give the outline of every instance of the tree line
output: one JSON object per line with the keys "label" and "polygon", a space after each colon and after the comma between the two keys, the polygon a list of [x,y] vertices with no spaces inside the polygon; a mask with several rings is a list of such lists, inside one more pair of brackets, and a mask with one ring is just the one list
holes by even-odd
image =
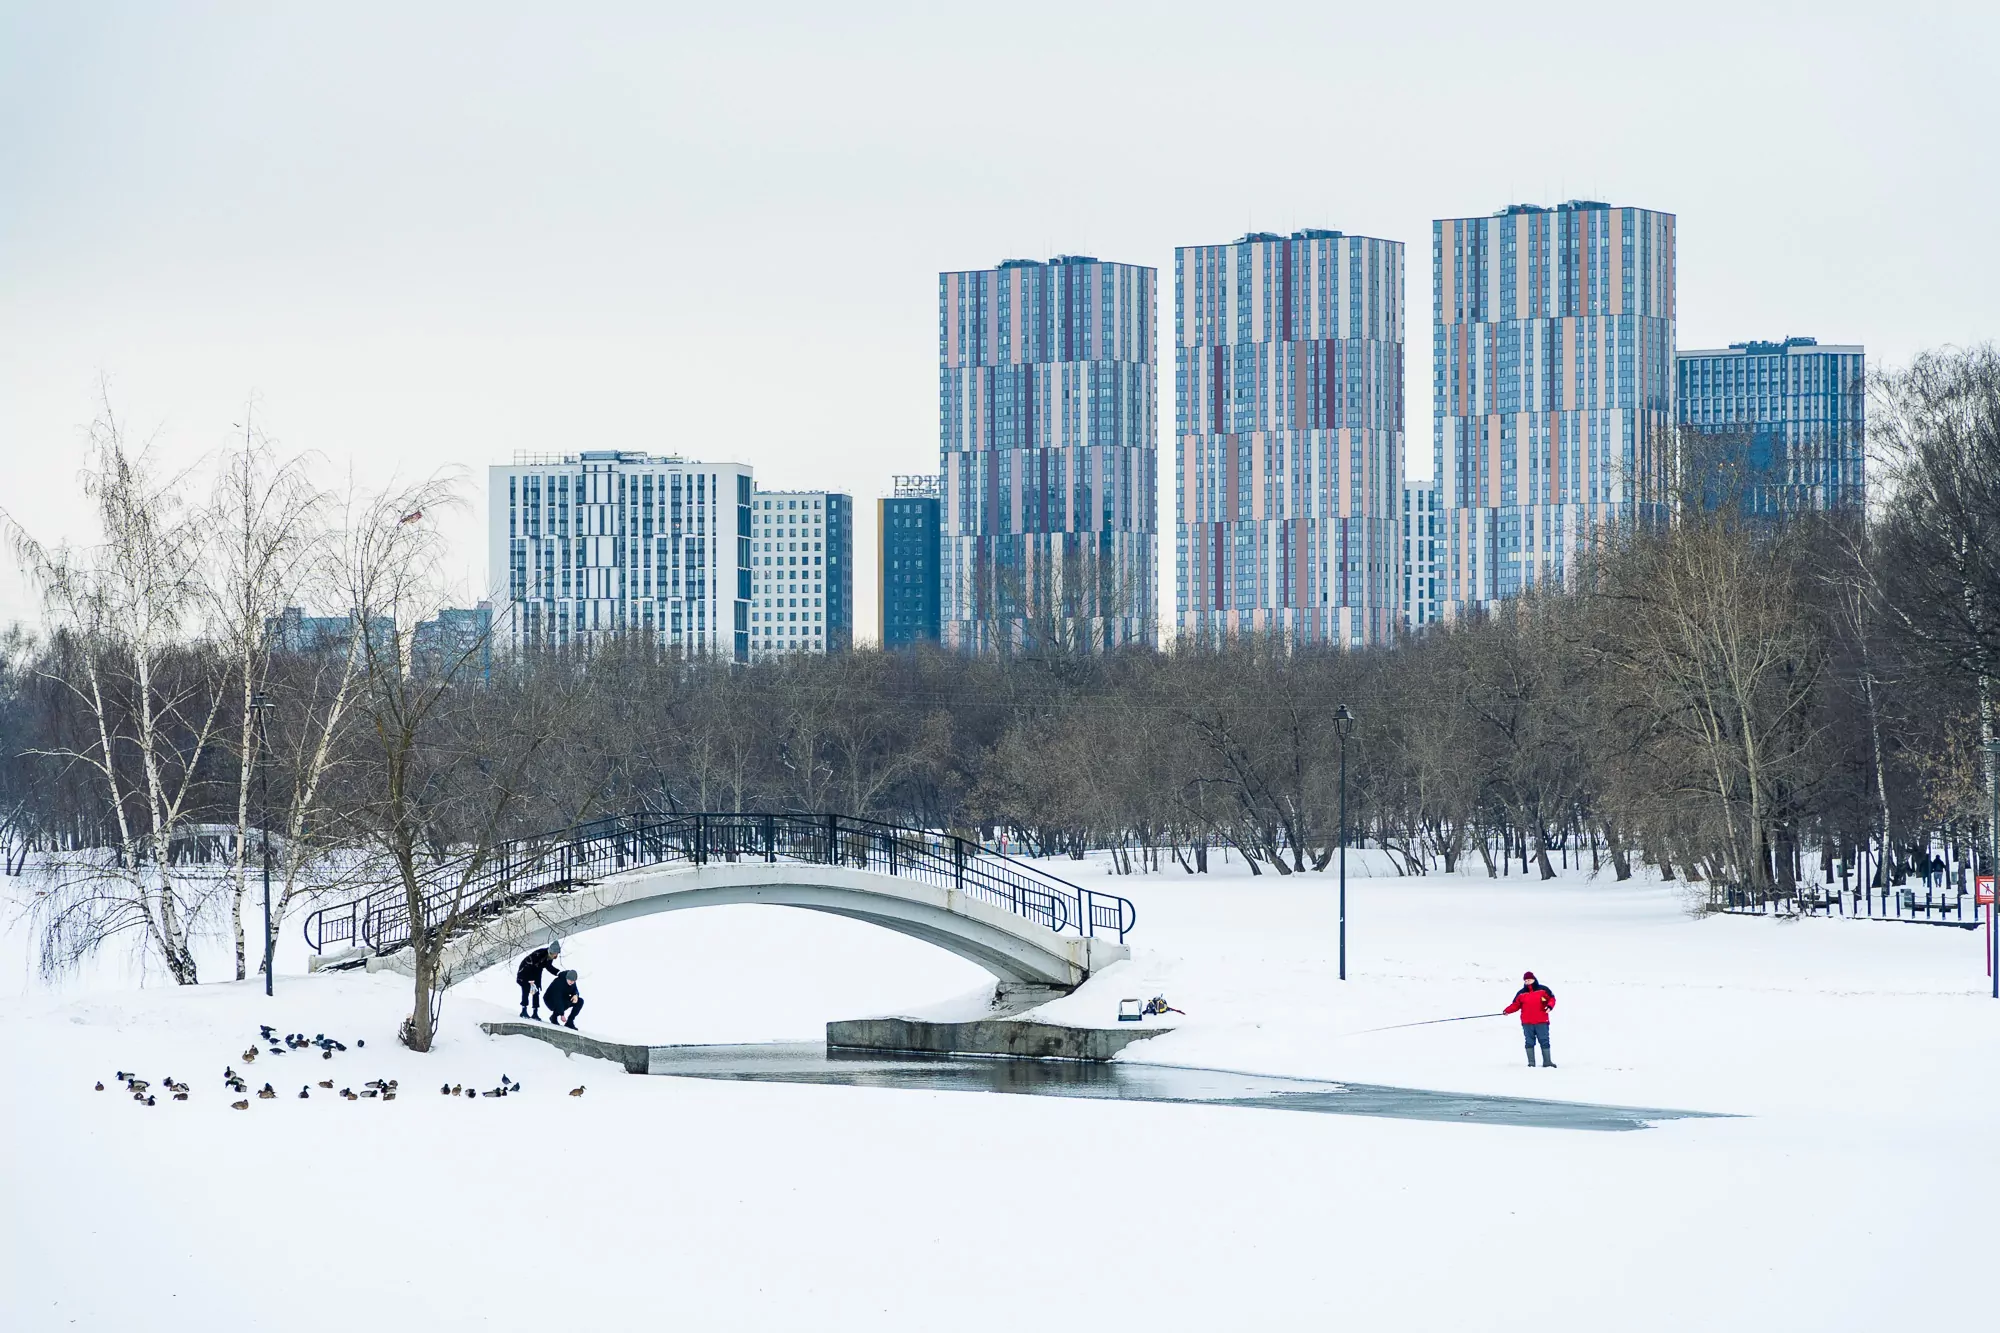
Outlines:
{"label": "tree line", "polygon": [[[204,474],[158,475],[108,412],[95,429],[86,480],[100,529],[90,546],[44,547],[10,520],[16,553],[44,597],[42,625],[0,639],[0,837],[10,872],[36,853],[53,869],[35,903],[45,967],[58,968],[131,931],[179,982],[199,979],[191,939],[205,929],[230,937],[239,978],[264,956],[244,924],[264,826],[272,829],[278,922],[320,898],[398,884],[416,909],[445,873],[471,875],[503,840],[626,810],[834,812],[994,840],[1034,856],[1108,851],[1120,871],[1206,874],[1223,848],[1258,874],[1315,874],[1340,847],[1344,743],[1348,829],[1410,875],[1466,869],[1551,876],[1565,863],[1627,879],[1639,865],[1693,885],[1700,906],[1730,892],[1781,898],[1843,866],[1886,887],[1940,843],[1968,863],[1986,841],[1995,676],[2000,672],[2000,355],[1985,347],[1932,353],[1873,385],[1871,509],[1776,518],[1744,512],[1716,482],[1717,440],[1685,437],[1672,524],[1607,528],[1556,585],[1380,648],[1340,652],[1258,637],[1102,652],[1063,634],[1024,635],[994,655],[864,651],[737,664],[683,656],[637,635],[578,649],[485,654],[467,643],[420,661],[416,627],[448,601],[434,514],[456,501],[453,477],[345,496],[314,488],[308,469],[249,432]],[[294,652],[272,642],[268,620],[295,603],[349,615],[353,631]],[[427,1047],[441,985],[421,940],[410,1044]],[[1335,715],[1344,704],[1356,720],[1344,742]]]}

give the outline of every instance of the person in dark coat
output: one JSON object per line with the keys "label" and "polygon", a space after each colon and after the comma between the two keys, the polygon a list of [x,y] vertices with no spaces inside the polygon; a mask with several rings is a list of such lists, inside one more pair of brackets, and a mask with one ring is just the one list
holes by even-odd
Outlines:
{"label": "person in dark coat", "polygon": [[1539,1043],[1543,1066],[1550,1068],[1555,1067],[1550,1055],[1549,1018],[1557,1000],[1551,989],[1540,983],[1532,972],[1526,972],[1523,978],[1524,984],[1502,1014],[1520,1013],[1529,1068],[1536,1066],[1536,1048]]}
{"label": "person in dark coat", "polygon": [[517,982],[521,989],[521,1018],[539,1018],[542,996],[541,979],[544,972],[560,976],[558,961],[561,951],[560,941],[552,941],[548,946],[533,951],[522,961],[517,970]]}
{"label": "person in dark coat", "polygon": [[576,987],[577,973],[573,968],[561,972],[547,988],[546,999],[549,1011],[548,1023],[562,1023],[572,1029],[576,1029],[576,1018],[583,1006],[583,1001]]}

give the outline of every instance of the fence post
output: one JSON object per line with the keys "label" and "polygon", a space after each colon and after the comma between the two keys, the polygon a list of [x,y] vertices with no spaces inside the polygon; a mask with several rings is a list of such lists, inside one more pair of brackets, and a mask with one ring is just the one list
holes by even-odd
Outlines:
{"label": "fence post", "polygon": [[954,855],[954,881],[956,890],[962,894],[963,887],[965,856],[964,840],[959,835],[953,835]]}
{"label": "fence post", "polygon": [[767,863],[775,863],[775,816],[767,815],[763,819],[766,845],[766,857]]}
{"label": "fence post", "polygon": [[694,841],[694,860],[697,865],[704,864],[706,859],[706,819],[704,814],[697,814],[695,818]]}
{"label": "fence post", "polygon": [[829,813],[826,817],[827,835],[827,855],[826,859],[828,864],[838,864],[839,860],[838,845],[838,815]]}

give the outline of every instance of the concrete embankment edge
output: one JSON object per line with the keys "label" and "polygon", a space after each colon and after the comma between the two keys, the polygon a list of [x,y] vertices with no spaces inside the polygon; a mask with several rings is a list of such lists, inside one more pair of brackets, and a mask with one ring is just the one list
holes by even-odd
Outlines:
{"label": "concrete embankment edge", "polygon": [[531,1037],[557,1047],[567,1053],[611,1060],[620,1064],[630,1073],[643,1074],[650,1072],[649,1047],[608,1041],[560,1026],[530,1021],[481,1021],[480,1028],[490,1035],[515,1035]]}
{"label": "concrete embankment edge", "polygon": [[826,1028],[828,1049],[951,1055],[972,1055],[1020,1059],[1109,1060],[1128,1045],[1172,1030],[1167,1028],[1083,1028],[1028,1020],[992,1019],[957,1022],[938,1022],[897,1016],[830,1022]]}
{"label": "concrete embankment edge", "polygon": [[[1106,1061],[1134,1042],[1162,1034],[1170,1028],[1104,1029],[1005,1019],[946,1022],[890,1017],[839,1021],[827,1024],[827,1044],[830,1050],[937,1055],[969,1055],[999,1058]],[[613,1061],[632,1074],[652,1073],[654,1051],[669,1052],[677,1048],[614,1042],[559,1026],[529,1021],[481,1021],[480,1028],[489,1035],[513,1035],[533,1038],[572,1054]]]}

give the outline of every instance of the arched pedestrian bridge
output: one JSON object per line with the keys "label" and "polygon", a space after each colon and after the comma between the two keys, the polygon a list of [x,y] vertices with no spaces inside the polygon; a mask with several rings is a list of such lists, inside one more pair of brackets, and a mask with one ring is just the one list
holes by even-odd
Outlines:
{"label": "arched pedestrian bridge", "polygon": [[[865,921],[936,945],[985,968],[1006,987],[1068,990],[1129,953],[1124,940],[1137,916],[1129,899],[1086,889],[957,837],[843,816],[730,814],[616,816],[563,832],[508,842],[479,860],[446,860],[432,872],[423,928],[444,936],[443,974],[448,984],[552,939],[659,912],[715,905],[758,903],[814,910]],[[387,888],[306,917],[305,938],[316,954],[394,967],[407,958],[411,916],[401,888]]]}

